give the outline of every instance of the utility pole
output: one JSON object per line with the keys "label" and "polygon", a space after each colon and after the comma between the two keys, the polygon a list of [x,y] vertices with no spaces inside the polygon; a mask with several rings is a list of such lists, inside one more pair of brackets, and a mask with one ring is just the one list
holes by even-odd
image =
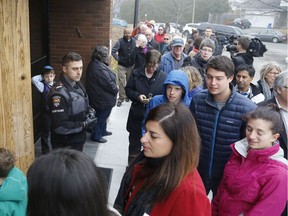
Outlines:
{"label": "utility pole", "polygon": [[196,0],[193,0],[193,5],[192,18],[192,23],[194,23],[195,11],[195,4]]}
{"label": "utility pole", "polygon": [[133,27],[134,28],[137,26],[138,22],[138,14],[139,4],[139,0],[135,0],[134,16],[134,20]]}

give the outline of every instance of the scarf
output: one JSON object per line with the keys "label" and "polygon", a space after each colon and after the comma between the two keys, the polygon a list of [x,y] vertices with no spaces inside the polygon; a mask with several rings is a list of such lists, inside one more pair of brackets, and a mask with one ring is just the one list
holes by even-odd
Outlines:
{"label": "scarf", "polygon": [[[126,213],[122,215],[136,216],[143,215],[145,213],[149,215],[150,214],[153,207],[153,203],[155,195],[162,189],[161,184],[157,185],[155,185],[152,189],[144,191],[140,189],[131,201]],[[135,160],[133,165],[135,165],[139,159],[142,161],[142,159],[146,158],[146,166],[147,166],[152,169],[161,166],[162,162],[164,158],[147,158],[144,155],[142,151],[139,156]],[[122,192],[120,196],[124,196],[127,192],[128,187],[130,184],[132,178],[132,174],[131,170],[125,174],[122,181],[126,182],[125,187],[122,183],[120,189]],[[114,207],[119,207],[115,209],[119,209],[120,206],[114,205]],[[121,206],[120,210],[121,209],[124,209],[124,206]],[[117,198],[119,196],[119,192],[118,194]],[[123,205],[124,203],[121,204]]]}
{"label": "scarf", "polygon": [[[127,215],[135,216],[144,215],[144,213],[149,214],[150,214],[151,211],[153,207],[153,203],[155,195],[156,194],[161,190],[161,184],[160,184],[147,191],[139,190],[131,202],[127,210]],[[146,165],[144,166],[148,166],[150,169],[154,169],[157,167],[161,166],[163,161],[165,157],[160,157],[162,158],[146,158]]]}
{"label": "scarf", "polygon": [[271,90],[268,84],[265,80],[260,80],[260,84],[262,85],[262,90],[265,97],[265,100],[268,100],[272,98],[272,95]]}

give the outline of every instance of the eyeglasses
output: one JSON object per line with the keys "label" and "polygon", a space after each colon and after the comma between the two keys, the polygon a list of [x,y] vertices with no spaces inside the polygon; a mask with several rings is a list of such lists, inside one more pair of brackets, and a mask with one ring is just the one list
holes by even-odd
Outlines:
{"label": "eyeglasses", "polygon": [[158,31],[163,31],[163,29],[158,29]]}
{"label": "eyeglasses", "polygon": [[169,38],[164,38],[164,40],[169,40]]}
{"label": "eyeglasses", "polygon": [[209,52],[210,53],[214,51],[211,49],[207,49],[205,48],[200,50],[204,52]]}
{"label": "eyeglasses", "polygon": [[276,76],[280,74],[280,72],[268,72],[268,73]]}
{"label": "eyeglasses", "polygon": [[153,69],[158,68],[159,64],[157,63],[155,64],[153,63],[149,63],[145,65],[147,66],[145,67]]}

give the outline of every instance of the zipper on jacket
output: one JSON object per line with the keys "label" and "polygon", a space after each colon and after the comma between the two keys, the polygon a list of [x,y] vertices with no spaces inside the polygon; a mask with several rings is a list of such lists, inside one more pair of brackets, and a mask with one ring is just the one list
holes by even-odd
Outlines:
{"label": "zipper on jacket", "polygon": [[212,170],[214,155],[215,141],[217,129],[218,122],[219,118],[220,110],[219,110],[216,116],[216,120],[214,126],[212,141],[211,152],[210,158],[209,173],[209,178],[211,178],[212,174]]}

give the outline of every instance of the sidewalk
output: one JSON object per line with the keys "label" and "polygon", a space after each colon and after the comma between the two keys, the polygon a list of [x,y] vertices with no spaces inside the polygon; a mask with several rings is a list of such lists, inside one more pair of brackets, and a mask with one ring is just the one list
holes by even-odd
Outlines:
{"label": "sidewalk", "polygon": [[[83,152],[92,158],[94,158],[94,161],[99,167],[112,169],[112,175],[110,184],[109,197],[108,203],[112,206],[117,195],[121,180],[124,173],[126,169],[128,162],[128,147],[129,143],[128,138],[128,133],[126,130],[126,124],[130,106],[132,102],[123,102],[121,107],[115,106],[112,110],[107,126],[107,130],[113,133],[111,136],[105,136],[108,142],[103,144],[91,141],[90,138],[91,134],[87,132],[87,138],[84,147]],[[35,145],[35,154],[36,158],[41,156],[41,139],[39,138]],[[50,147],[51,149],[51,144],[49,141]]]}
{"label": "sidewalk", "polygon": [[[128,162],[128,147],[129,143],[128,138],[128,133],[126,130],[126,124],[130,106],[132,102],[126,103],[128,102],[123,102],[121,107],[115,106],[112,110],[107,126],[107,130],[113,133],[111,136],[106,136],[105,139],[107,139],[107,143],[102,144],[98,144],[96,155],[94,160],[97,166],[112,169],[112,175],[109,194],[109,205],[113,205],[115,199],[119,188],[122,177],[126,169]],[[90,140],[89,135],[86,142]]]}

